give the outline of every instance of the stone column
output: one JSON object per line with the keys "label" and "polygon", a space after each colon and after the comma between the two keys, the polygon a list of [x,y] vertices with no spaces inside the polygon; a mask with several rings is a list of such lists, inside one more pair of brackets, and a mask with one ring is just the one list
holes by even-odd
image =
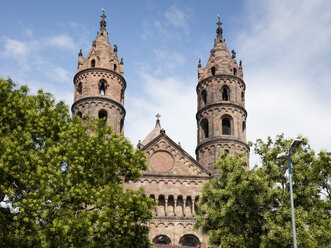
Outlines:
{"label": "stone column", "polygon": [[195,200],[193,197],[192,202],[192,217],[196,216],[195,215]]}
{"label": "stone column", "polygon": [[155,212],[156,216],[158,216],[158,197],[156,198],[155,196],[156,205]]}
{"label": "stone column", "polygon": [[183,215],[185,218],[185,214],[186,202],[186,197],[185,200],[183,196]]}
{"label": "stone column", "polygon": [[177,196],[175,197],[174,198],[174,216],[176,216],[177,200]]}
{"label": "stone column", "polygon": [[167,212],[168,202],[168,198],[165,198],[165,216],[167,216]]}

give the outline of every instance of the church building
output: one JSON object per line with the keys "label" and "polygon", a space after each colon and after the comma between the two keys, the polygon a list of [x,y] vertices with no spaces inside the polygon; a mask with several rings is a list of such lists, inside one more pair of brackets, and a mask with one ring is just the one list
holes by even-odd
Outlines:
{"label": "church building", "polygon": [[[196,115],[197,125],[197,137],[196,158],[192,157],[178,144],[173,141],[161,126],[159,113],[157,114],[155,128],[138,144],[137,149],[144,151],[148,159],[148,168],[137,182],[126,183],[126,188],[137,189],[143,186],[146,194],[155,200],[157,204],[152,221],[148,224],[151,228],[150,239],[156,247],[179,247],[183,246],[198,247],[207,247],[207,236],[192,228],[195,222],[196,203],[202,190],[203,184],[219,174],[212,166],[223,152],[233,153],[237,151],[244,151],[249,157],[249,148],[246,142],[246,126],[247,112],[245,108],[245,92],[246,88],[243,78],[242,62],[237,63],[235,50],[229,52],[223,37],[222,24],[218,18],[215,41],[205,68],[199,59],[198,66],[198,77],[196,89],[198,106]],[[123,59],[118,58],[116,45],[111,46],[106,29],[105,13],[101,15],[100,29],[87,56],[83,57],[82,51],[79,52],[78,65],[78,71],[74,77],[74,102],[71,109],[73,115],[87,115],[91,118],[105,118],[108,125],[112,125],[115,132],[123,134],[125,117],[124,99],[126,86],[124,75]]]}

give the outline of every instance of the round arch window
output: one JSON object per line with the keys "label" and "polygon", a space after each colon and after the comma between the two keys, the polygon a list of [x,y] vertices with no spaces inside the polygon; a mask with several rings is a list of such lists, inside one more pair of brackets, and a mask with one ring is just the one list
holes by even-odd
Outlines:
{"label": "round arch window", "polygon": [[155,237],[152,241],[153,244],[171,244],[171,241],[169,237],[165,235],[159,235]]}
{"label": "round arch window", "polygon": [[185,246],[192,247],[196,247],[200,246],[200,242],[198,238],[194,235],[190,234],[186,234],[188,235],[184,235],[179,241],[180,245]]}
{"label": "round arch window", "polygon": [[100,119],[104,118],[106,122],[107,120],[107,111],[103,109],[99,111],[98,114],[98,118]]}

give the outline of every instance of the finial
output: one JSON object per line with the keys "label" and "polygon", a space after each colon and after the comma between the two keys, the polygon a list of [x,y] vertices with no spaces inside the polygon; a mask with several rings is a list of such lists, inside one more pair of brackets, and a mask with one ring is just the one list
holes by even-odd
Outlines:
{"label": "finial", "polygon": [[118,50],[118,48],[116,44],[114,44],[114,48],[113,51],[115,54]]}
{"label": "finial", "polygon": [[242,67],[242,60],[240,60],[239,65],[239,67]]}
{"label": "finial", "polygon": [[121,58],[120,63],[122,66],[123,64],[123,58]]}
{"label": "finial", "polygon": [[233,50],[231,51],[232,55],[232,58],[236,58],[236,54],[235,50]]}
{"label": "finial", "polygon": [[105,9],[103,8],[101,8],[101,9],[103,13],[103,14],[101,15],[103,22],[106,17],[105,13]]}
{"label": "finial", "polygon": [[221,26],[222,24],[221,20],[220,22],[220,17],[218,14],[218,22],[216,23],[218,26],[217,30],[216,31],[218,40],[221,42],[222,42],[222,35],[223,31]]}
{"label": "finial", "polygon": [[103,31],[107,30],[106,29],[106,23],[105,19],[106,17],[105,13],[105,9],[101,8],[103,9],[101,9],[103,13],[101,16],[102,20],[100,22],[100,28],[101,34],[103,34],[102,30]]}
{"label": "finial", "polygon": [[80,49],[79,56],[80,58],[83,54],[82,53],[82,49]]}
{"label": "finial", "polygon": [[154,127],[160,126],[160,120],[158,119],[162,116],[158,113],[154,116],[157,118],[156,122],[156,126]]}
{"label": "finial", "polygon": [[199,58],[198,68],[202,67],[201,66],[201,58]]}
{"label": "finial", "polygon": [[96,41],[95,39],[92,43],[92,46],[95,47],[96,47]]}

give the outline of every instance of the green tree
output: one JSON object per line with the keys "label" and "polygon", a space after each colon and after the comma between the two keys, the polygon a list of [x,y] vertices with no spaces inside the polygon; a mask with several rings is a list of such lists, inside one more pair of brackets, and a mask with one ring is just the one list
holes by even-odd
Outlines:
{"label": "green tree", "polygon": [[[287,160],[277,160],[277,155],[287,150],[292,141],[284,139],[283,135],[278,135],[274,141],[269,137],[267,141],[257,140],[254,149],[261,159],[261,165],[255,167],[251,170],[244,168],[246,164],[245,155],[241,154],[229,155],[223,154],[215,166],[220,170],[220,177],[216,178],[205,184],[198,205],[198,218],[196,226],[209,235],[209,242],[213,245],[224,247],[292,247],[291,215],[288,179],[286,172],[288,167]],[[331,243],[330,234],[331,230],[330,211],[330,194],[331,154],[322,150],[318,155],[309,147],[307,139],[303,139],[303,143],[291,157],[294,166],[293,179],[295,212],[298,247],[330,247]]]}
{"label": "green tree", "polygon": [[121,135],[113,133],[111,127],[106,127],[103,120],[90,121],[90,125],[82,125],[79,117],[72,119],[68,113],[68,107],[62,102],[56,103],[52,95],[41,90],[35,95],[30,95],[26,86],[17,89],[12,81],[0,79],[0,199],[2,203],[0,210],[1,229],[0,238],[0,246],[9,247],[149,247],[148,230],[146,223],[151,217],[151,210],[155,203],[145,195],[142,190],[138,191],[128,190],[123,187],[123,182],[139,179],[142,170],[146,168],[146,158],[142,152],[134,149],[130,142]]}

